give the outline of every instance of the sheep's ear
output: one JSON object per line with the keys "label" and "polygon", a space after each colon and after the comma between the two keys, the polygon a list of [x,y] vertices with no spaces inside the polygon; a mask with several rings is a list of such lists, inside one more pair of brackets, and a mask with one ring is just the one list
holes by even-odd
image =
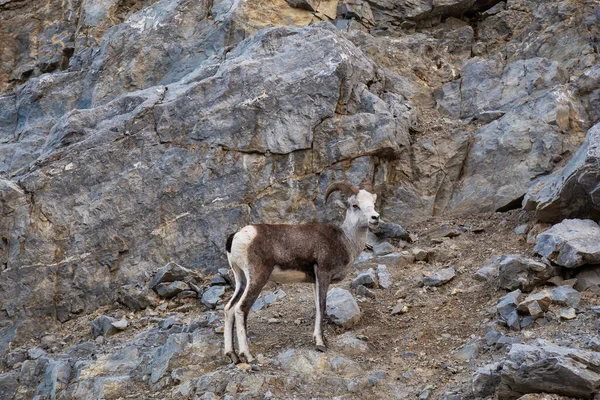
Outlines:
{"label": "sheep's ear", "polygon": [[344,209],[344,210],[348,208],[348,203],[345,201],[341,201],[343,200],[336,199],[334,202],[334,204],[340,208]]}

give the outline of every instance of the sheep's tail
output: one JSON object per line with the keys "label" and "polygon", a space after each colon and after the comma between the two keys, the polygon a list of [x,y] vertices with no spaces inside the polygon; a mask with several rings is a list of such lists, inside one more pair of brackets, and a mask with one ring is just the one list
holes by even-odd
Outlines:
{"label": "sheep's tail", "polygon": [[232,244],[233,240],[234,237],[237,232],[234,233],[229,235],[226,241],[226,249],[227,253],[231,253]]}

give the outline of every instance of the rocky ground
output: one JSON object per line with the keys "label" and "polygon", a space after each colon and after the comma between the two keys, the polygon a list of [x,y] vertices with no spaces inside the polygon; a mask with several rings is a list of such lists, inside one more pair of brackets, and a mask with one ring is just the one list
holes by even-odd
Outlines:
{"label": "rocky ground", "polygon": [[[222,356],[222,308],[232,291],[225,270],[210,277],[170,264],[144,287],[128,287],[120,293],[120,303],[65,323],[61,330],[44,332],[26,344],[12,349],[3,360],[0,389],[5,398],[103,398],[107,399],[132,398],[349,398],[440,398],[449,399],[486,398],[495,394],[502,398],[517,398],[526,393],[549,392],[588,398],[598,390],[600,346],[597,323],[600,301],[598,290],[577,292],[571,288],[577,281],[559,270],[545,276],[538,268],[528,270],[527,263],[546,265],[534,252],[534,244],[527,241],[528,233],[541,227],[532,224],[530,212],[514,211],[507,213],[492,213],[461,219],[436,218],[409,227],[412,243],[397,239],[373,244],[373,251],[365,251],[337,290],[348,290],[356,300],[360,311],[342,311],[328,307],[330,321],[325,328],[330,351],[323,353],[315,352],[311,337],[315,303],[309,285],[267,285],[249,320],[251,347],[258,356],[257,365],[234,365]],[[539,293],[559,287],[571,290],[566,303],[550,299],[547,305],[540,300],[545,312],[528,322],[528,311],[519,311],[517,327],[506,326],[502,301],[509,291],[501,286]],[[485,270],[504,255],[519,255],[523,260],[521,274],[510,271],[511,281],[502,280],[506,273],[502,266],[495,274]],[[537,362],[549,362],[554,368],[521,367],[524,356],[515,355],[517,344],[523,344],[521,351],[546,351]],[[550,350],[579,354],[564,357],[583,369],[568,369]],[[443,276],[450,267],[453,273]],[[515,385],[515,377],[523,381]]]}
{"label": "rocky ground", "polygon": [[[450,0],[446,1],[324,0],[131,0],[48,0],[43,7],[31,0],[0,0],[0,399],[195,398],[491,398],[592,398],[600,389],[597,325],[600,249],[600,69],[599,64],[600,8],[595,0]],[[231,366],[221,357],[221,307],[231,294],[223,245],[227,235],[246,224],[258,222],[290,223],[340,220],[336,207],[322,205],[323,191],[334,180],[371,185],[379,196],[377,208],[389,225],[378,233],[338,290],[330,292],[329,353],[316,353],[311,345],[313,293],[308,286],[269,286],[249,322],[253,349],[260,356],[258,366]]]}

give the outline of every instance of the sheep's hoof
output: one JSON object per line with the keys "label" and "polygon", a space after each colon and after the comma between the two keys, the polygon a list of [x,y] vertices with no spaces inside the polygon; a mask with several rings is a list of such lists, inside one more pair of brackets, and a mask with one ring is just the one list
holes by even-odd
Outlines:
{"label": "sheep's hoof", "polygon": [[249,353],[247,354],[241,353],[240,355],[239,353],[239,358],[240,362],[244,363],[251,364],[255,362],[255,358],[250,354]]}
{"label": "sheep's hoof", "polygon": [[325,352],[327,351],[327,347],[324,345],[317,345],[316,348],[317,351],[321,352]]}
{"label": "sheep's hoof", "polygon": [[238,357],[235,353],[235,352],[232,351],[227,353],[226,352],[225,356],[229,357],[234,364],[238,364],[240,361]]}

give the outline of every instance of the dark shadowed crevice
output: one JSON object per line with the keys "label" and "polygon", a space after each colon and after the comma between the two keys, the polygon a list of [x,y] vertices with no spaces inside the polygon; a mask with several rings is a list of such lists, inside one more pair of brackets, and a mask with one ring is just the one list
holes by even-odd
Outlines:
{"label": "dark shadowed crevice", "polygon": [[494,211],[498,212],[505,212],[516,209],[520,209],[524,198],[526,194],[524,194],[518,198],[499,208]]}

